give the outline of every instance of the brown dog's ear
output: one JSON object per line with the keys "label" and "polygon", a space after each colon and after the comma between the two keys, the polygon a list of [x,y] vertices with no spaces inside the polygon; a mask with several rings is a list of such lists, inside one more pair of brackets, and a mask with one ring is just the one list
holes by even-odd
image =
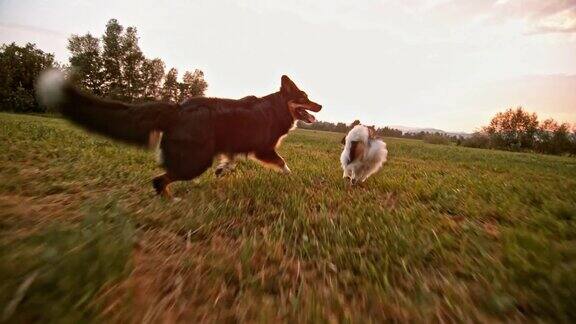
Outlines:
{"label": "brown dog's ear", "polygon": [[281,78],[281,92],[286,94],[295,93],[299,91],[298,87],[285,75],[284,74]]}
{"label": "brown dog's ear", "polygon": [[341,141],[341,144],[345,144],[346,138],[346,136],[344,136]]}

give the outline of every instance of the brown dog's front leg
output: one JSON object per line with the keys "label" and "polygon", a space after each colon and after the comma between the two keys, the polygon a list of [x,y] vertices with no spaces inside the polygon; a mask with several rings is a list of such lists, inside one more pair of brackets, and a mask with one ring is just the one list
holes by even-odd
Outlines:
{"label": "brown dog's front leg", "polygon": [[153,179],[153,186],[157,194],[163,197],[169,199],[173,197],[168,189],[168,186],[172,181],[166,172],[165,174],[158,176]]}
{"label": "brown dog's front leg", "polygon": [[263,163],[281,171],[287,174],[291,172],[291,171],[288,167],[283,159],[278,154],[278,153],[273,150],[265,151],[256,152],[255,155],[256,158]]}

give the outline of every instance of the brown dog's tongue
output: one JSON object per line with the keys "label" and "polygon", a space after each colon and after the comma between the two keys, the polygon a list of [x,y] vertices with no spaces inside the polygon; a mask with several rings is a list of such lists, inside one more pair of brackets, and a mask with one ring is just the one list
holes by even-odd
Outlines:
{"label": "brown dog's tongue", "polygon": [[306,122],[309,123],[314,123],[316,121],[315,117],[306,111],[306,110],[303,109],[298,112],[304,117]]}

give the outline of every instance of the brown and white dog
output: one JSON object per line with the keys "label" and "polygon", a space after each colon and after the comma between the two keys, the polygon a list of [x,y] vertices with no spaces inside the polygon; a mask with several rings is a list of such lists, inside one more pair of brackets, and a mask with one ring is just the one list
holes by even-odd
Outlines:
{"label": "brown and white dog", "polygon": [[341,163],[343,170],[343,177],[348,180],[354,185],[360,182],[364,182],[367,178],[379,170],[386,161],[388,152],[386,147],[386,143],[376,138],[374,128],[361,125],[356,125],[346,136],[343,140],[344,148],[340,158]]}
{"label": "brown and white dog", "polygon": [[282,76],[280,91],[259,98],[251,96],[239,100],[216,98],[195,97],[178,104],[163,102],[153,102],[141,104],[132,104],[98,98],[79,90],[66,80],[60,71],[48,71],[40,77],[37,88],[37,94],[40,102],[46,105],[57,107],[66,118],[90,131],[118,140],[143,147],[151,147],[158,141],[161,152],[162,166],[167,172],[153,179],[153,186],[159,195],[170,196],[168,185],[175,181],[190,180],[196,178],[209,168],[217,155],[233,156],[240,154],[251,154],[259,161],[285,172],[291,172],[285,162],[276,151],[281,139],[291,130],[298,119],[311,124],[315,119],[308,111],[317,112],[321,110],[321,105],[309,100],[307,94],[299,89],[287,76]]}

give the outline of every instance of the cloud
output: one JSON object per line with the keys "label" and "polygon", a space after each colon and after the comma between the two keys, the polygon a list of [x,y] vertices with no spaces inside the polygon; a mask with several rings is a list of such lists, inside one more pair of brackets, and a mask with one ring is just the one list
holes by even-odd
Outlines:
{"label": "cloud", "polygon": [[476,21],[480,20],[490,24],[499,24],[508,22],[512,20],[523,21],[525,24],[526,34],[572,33],[576,31],[576,1],[572,0],[480,0],[459,1],[454,0],[446,2],[441,2],[429,9],[431,14],[442,19],[460,21]]}
{"label": "cloud", "polygon": [[572,33],[576,32],[576,4],[574,7],[566,9],[556,13],[546,16],[544,16],[534,22],[532,29],[528,34],[539,34],[562,33]]}
{"label": "cloud", "polygon": [[56,37],[68,36],[68,34],[66,33],[50,29],[33,26],[13,23],[4,23],[0,22],[0,30],[4,30],[12,32],[29,32],[43,34],[49,36],[58,36]]}
{"label": "cloud", "polygon": [[573,24],[575,25],[569,27],[555,26],[538,26],[533,30],[527,33],[529,35],[543,34],[560,33],[575,33],[576,31],[576,24]]}

